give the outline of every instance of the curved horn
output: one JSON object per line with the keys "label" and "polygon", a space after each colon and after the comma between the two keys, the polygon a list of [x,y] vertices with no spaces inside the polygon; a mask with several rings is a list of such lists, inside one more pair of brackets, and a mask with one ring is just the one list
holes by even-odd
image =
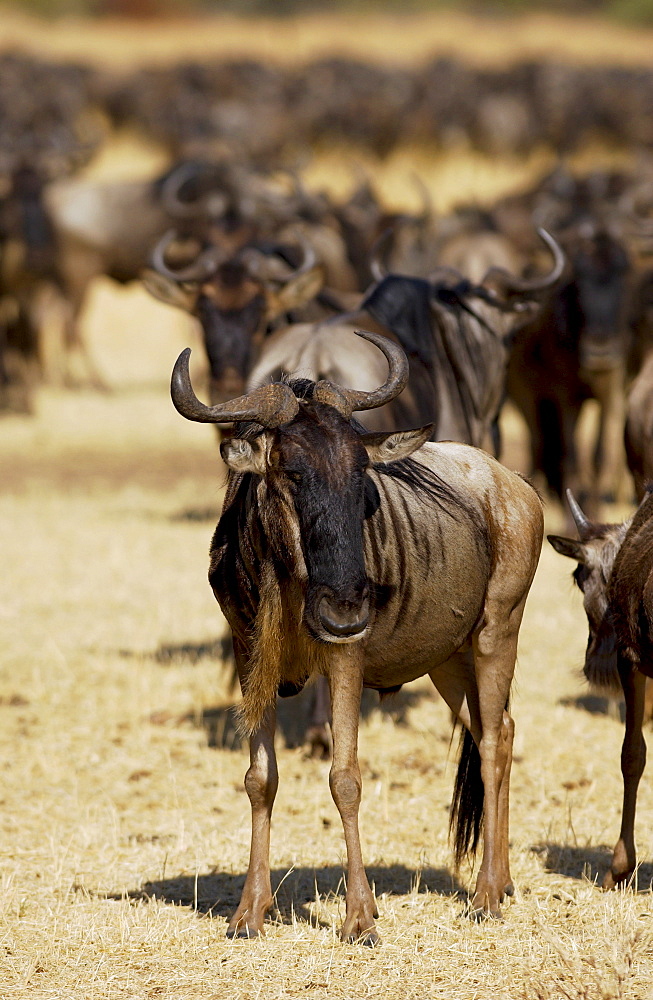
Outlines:
{"label": "curved horn", "polygon": [[[263,280],[289,281],[309,272],[317,264],[317,255],[314,248],[302,233],[286,234],[300,246],[303,256],[301,263],[294,269],[283,261],[278,252],[266,253],[256,247],[245,247],[239,252],[238,257],[248,268],[251,274]],[[283,233],[280,238],[285,238]],[[278,249],[282,249],[280,244]]]}
{"label": "curved horn", "polygon": [[163,183],[161,189],[161,200],[164,208],[172,218],[195,218],[205,212],[208,202],[210,206],[210,214],[214,216],[223,214],[227,206],[227,197],[224,192],[213,191],[202,197],[189,202],[181,199],[180,194],[183,187],[186,183],[203,172],[207,172],[207,164],[202,165],[192,161],[181,163],[177,168],[172,170]]}
{"label": "curved horn", "polygon": [[639,210],[640,195],[644,194],[649,205],[653,202],[653,184],[650,182],[641,184],[634,190],[626,191],[619,200],[618,208],[637,232],[637,234],[646,237],[653,236],[653,218],[642,216]]}
{"label": "curved horn", "polygon": [[153,249],[151,256],[151,264],[152,268],[168,279],[178,282],[198,282],[204,280],[214,273],[226,256],[224,249],[213,245],[202,251],[192,263],[185,268],[175,269],[170,268],[165,262],[166,251],[179,236],[175,229],[170,229],[162,236]]}
{"label": "curved horn", "polygon": [[179,356],[174,366],[171,381],[171,397],[175,407],[181,415],[190,420],[206,423],[231,423],[239,420],[256,422],[267,428],[274,428],[293,419],[299,409],[299,404],[290,386],[282,383],[274,383],[260,387],[252,392],[224,403],[208,406],[202,403],[196,396],[191,383],[189,369],[190,348],[186,348]]}
{"label": "curved horn", "polygon": [[592,530],[592,524],[586,516],[578,503],[575,499],[570,489],[566,489],[566,495],[567,501],[581,541],[585,541],[591,534]]}
{"label": "curved horn", "polygon": [[566,263],[566,256],[556,239],[544,228],[538,226],[537,233],[553,255],[554,265],[549,274],[531,279],[520,278],[499,267],[490,268],[481,282],[484,287],[487,283],[498,279],[506,292],[518,294],[544,291],[550,288],[558,281],[562,274]]}
{"label": "curved horn", "polygon": [[381,406],[395,398],[405,387],[408,381],[409,371],[408,360],[402,347],[380,334],[361,330],[354,331],[356,335],[370,342],[382,351],[388,361],[389,373],[385,383],[374,391],[363,391],[346,389],[325,380],[318,382],[315,387],[313,398],[333,406],[347,418],[351,416],[352,412],[375,408]]}

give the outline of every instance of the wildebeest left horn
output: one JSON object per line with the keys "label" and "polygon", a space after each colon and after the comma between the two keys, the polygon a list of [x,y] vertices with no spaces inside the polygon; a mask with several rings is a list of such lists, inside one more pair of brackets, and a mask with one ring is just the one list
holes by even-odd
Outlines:
{"label": "wildebeest left horn", "polygon": [[171,397],[174,405],[180,414],[190,420],[207,423],[232,423],[239,420],[256,422],[267,428],[274,428],[293,419],[299,409],[299,404],[290,386],[282,383],[275,383],[263,386],[245,395],[223,403],[210,406],[202,403],[196,396],[191,383],[189,369],[190,348],[186,348],[178,357],[173,370],[171,382]]}
{"label": "wildebeest left horn", "polygon": [[486,285],[490,281],[497,281],[506,292],[515,294],[540,292],[552,287],[558,281],[562,274],[566,263],[566,257],[561,247],[555,238],[544,228],[538,226],[537,233],[550,250],[554,259],[554,265],[549,274],[531,279],[520,278],[499,266],[490,268],[483,279],[482,285]]}
{"label": "wildebeest left horn", "polygon": [[591,533],[592,529],[592,524],[582,510],[580,506],[574,497],[571,490],[567,488],[566,493],[567,501],[578,532],[580,540],[583,541],[587,539]]}
{"label": "wildebeest left horn", "polygon": [[389,370],[388,377],[383,385],[373,391],[350,390],[325,380],[318,382],[315,387],[313,398],[333,406],[347,418],[351,416],[352,412],[375,408],[381,406],[395,398],[405,387],[408,381],[409,369],[407,357],[401,347],[381,334],[361,330],[355,331],[356,335],[372,343],[382,351],[388,362]]}
{"label": "wildebeest left horn", "polygon": [[202,281],[213,275],[226,256],[223,248],[212,245],[201,252],[192,263],[183,268],[175,269],[168,266],[165,261],[166,252],[179,236],[175,229],[170,229],[162,236],[155,246],[151,254],[151,267],[166,278],[179,283]]}

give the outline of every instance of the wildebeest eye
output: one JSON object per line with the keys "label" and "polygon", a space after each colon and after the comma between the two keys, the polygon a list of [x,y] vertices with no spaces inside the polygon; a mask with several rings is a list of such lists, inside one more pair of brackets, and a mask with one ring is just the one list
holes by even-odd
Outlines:
{"label": "wildebeest eye", "polygon": [[288,479],[293,483],[298,484],[302,481],[302,475],[300,472],[292,470],[285,470],[285,474]]}

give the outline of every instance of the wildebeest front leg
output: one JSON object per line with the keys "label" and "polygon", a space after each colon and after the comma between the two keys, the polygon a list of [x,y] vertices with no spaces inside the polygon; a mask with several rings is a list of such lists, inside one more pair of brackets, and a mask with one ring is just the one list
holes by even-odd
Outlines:
{"label": "wildebeest front leg", "polygon": [[250,766],[245,777],[245,787],[251,803],[252,828],[250,856],[247,876],[239,905],[230,922],[227,932],[227,937],[252,937],[261,934],[266,913],[273,904],[269,860],[270,824],[272,810],[278,784],[278,775],[274,743],[276,713],[273,705],[266,711],[261,728],[250,737]]}
{"label": "wildebeest front leg", "polygon": [[333,756],[329,779],[332,796],[342,819],[347,851],[348,864],[345,920],[340,932],[341,938],[347,941],[363,940],[367,944],[376,944],[379,939],[375,929],[376,906],[363,865],[358,824],[358,816],[361,797],[361,778],[357,754],[359,717],[362,686],[362,672],[355,661],[346,655],[331,669],[329,679],[332,707]]}
{"label": "wildebeest front leg", "polygon": [[624,786],[622,818],[620,836],[614,850],[610,869],[604,877],[603,889],[611,889],[620,883],[629,879],[636,867],[636,852],[634,838],[634,826],[638,785],[646,763],[646,745],[642,732],[645,701],[646,677],[627,660],[620,657],[619,664],[619,672],[626,703],[626,724],[621,756],[621,766]]}

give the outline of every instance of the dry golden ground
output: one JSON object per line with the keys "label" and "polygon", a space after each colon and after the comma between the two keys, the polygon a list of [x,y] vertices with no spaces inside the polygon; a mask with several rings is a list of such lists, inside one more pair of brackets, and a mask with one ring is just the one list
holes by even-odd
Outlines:
{"label": "dry golden ground", "polygon": [[[157,322],[165,312],[145,313],[100,289],[102,362],[119,389],[108,395],[41,391],[35,418],[5,418],[0,427],[0,519],[4,570],[0,580],[0,995],[3,1000],[100,1000],[311,997],[491,998],[642,998],[653,995],[653,785],[649,772],[642,783],[637,829],[642,862],[636,891],[602,894],[597,885],[620,823],[620,722],[586,710],[580,673],[585,635],[581,601],[570,585],[570,565],[546,546],[526,611],[514,696],[517,729],[512,801],[512,861],[517,890],[501,924],[473,925],[461,914],[473,871],[452,872],[446,832],[454,769],[448,714],[423,682],[415,685],[401,727],[375,709],[361,728],[363,850],[379,901],[382,947],[374,950],[339,944],[335,932],[343,911],[344,836],[328,790],[327,765],[280,746],[281,785],[274,818],[271,855],[279,910],[264,940],[227,942],[223,932],[245,876],[250,814],[243,785],[246,751],[211,746],[224,719],[229,674],[219,655],[224,625],[206,582],[207,548],[223,480],[211,428],[186,423],[171,409],[164,380],[177,351],[193,331]],[[513,465],[522,455],[515,418],[506,421]]]}
{"label": "dry golden ground", "polygon": [[[339,944],[335,931],[343,910],[343,836],[327,783],[328,765],[279,746],[281,783],[273,827],[272,856],[278,911],[264,940],[227,942],[223,932],[243,882],[248,853],[249,811],[242,783],[247,754],[211,745],[223,726],[229,674],[219,655],[224,624],[206,583],[207,548],[223,480],[210,428],[184,423],[169,404],[165,382],[178,349],[197,338],[189,322],[133,291],[119,292],[100,282],[87,311],[87,334],[113,394],[40,392],[35,418],[5,418],[0,425],[0,523],[3,564],[0,587],[0,1000],[224,1000],[288,997],[473,1000],[643,998],[653,996],[653,784],[649,770],[642,783],[637,828],[641,862],[636,891],[602,894],[595,883],[605,868],[619,826],[621,725],[613,717],[589,712],[579,671],[586,633],[580,599],[570,584],[570,564],[545,547],[527,610],[513,695],[517,730],[512,802],[512,861],[517,893],[500,924],[472,925],[461,914],[473,872],[452,873],[446,831],[454,768],[448,714],[423,683],[415,684],[402,727],[375,711],[361,726],[363,850],[379,901],[382,947],[374,950]],[[85,25],[39,27],[18,17],[2,23],[3,39],[27,39],[52,55],[97,53],[112,66],[209,50],[215,42],[192,27],[166,26],[160,34],[121,28],[94,38]],[[480,198],[523,175],[523,163],[497,164],[471,157],[430,167],[444,208],[464,183]],[[650,55],[650,35],[610,29],[599,36],[564,27],[556,33],[572,51],[641,59]],[[499,59],[504,28],[460,31],[460,19],[451,41]],[[408,190],[402,169],[429,165],[419,151],[399,156],[381,177],[388,193]],[[407,30],[391,50],[402,59],[427,53],[426,33]],[[508,420],[509,463],[518,463],[522,454],[515,418]],[[513,52],[521,52],[522,27],[511,38]],[[313,168],[333,179],[334,161]],[[247,35],[264,44],[269,25]],[[387,33],[370,51],[387,51]],[[313,53],[296,43],[297,59]]]}

